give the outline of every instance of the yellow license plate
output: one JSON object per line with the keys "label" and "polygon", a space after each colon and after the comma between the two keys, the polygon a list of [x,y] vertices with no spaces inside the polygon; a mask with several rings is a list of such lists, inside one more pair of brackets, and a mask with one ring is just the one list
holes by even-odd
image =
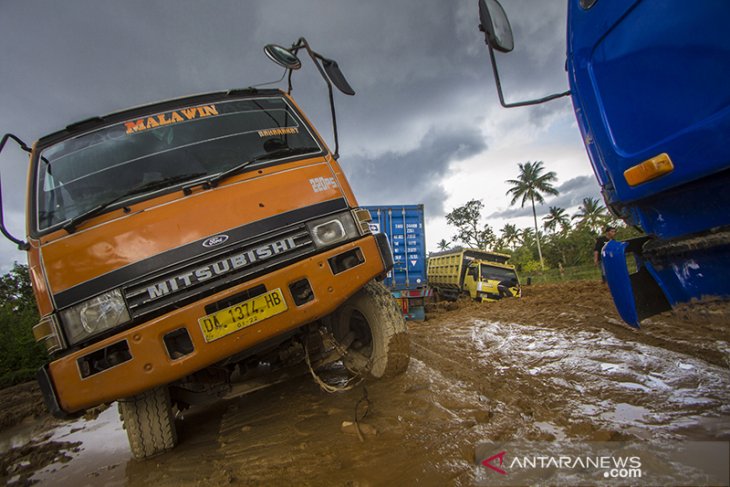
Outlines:
{"label": "yellow license plate", "polygon": [[199,319],[199,324],[207,343],[211,342],[244,328],[283,312],[288,309],[280,288],[269,292],[223,309]]}

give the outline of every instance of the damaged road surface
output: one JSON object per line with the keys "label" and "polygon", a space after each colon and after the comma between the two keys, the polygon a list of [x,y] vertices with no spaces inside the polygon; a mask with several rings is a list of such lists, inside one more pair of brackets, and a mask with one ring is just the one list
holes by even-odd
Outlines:
{"label": "damaged road surface", "polygon": [[[114,405],[92,418],[66,423],[27,419],[2,432],[2,480],[9,484],[170,486],[187,485],[273,485],[289,480],[301,485],[478,484],[486,478],[484,467],[475,463],[475,447],[481,442],[576,440],[584,441],[703,440],[730,440],[730,349],[722,326],[663,314],[636,332],[619,323],[606,289],[593,282],[525,288],[524,299],[485,304],[465,302],[451,308],[433,307],[426,322],[409,322],[412,360],[406,373],[393,379],[361,384],[346,392],[324,394],[307,374],[233,400],[190,410],[178,419],[181,443],[175,450],[146,461],[133,461]],[[343,368],[333,367],[321,373],[330,384],[346,378]],[[33,450],[56,453],[32,455]]]}

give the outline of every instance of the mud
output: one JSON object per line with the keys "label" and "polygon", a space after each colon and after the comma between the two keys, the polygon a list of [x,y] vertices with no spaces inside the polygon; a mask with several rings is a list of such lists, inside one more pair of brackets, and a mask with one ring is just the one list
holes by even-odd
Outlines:
{"label": "mud", "polygon": [[[9,402],[13,394],[0,396],[2,413],[27,418],[0,433],[0,479],[11,485],[153,485],[160,486],[267,485],[287,483],[302,485],[473,485],[483,482],[485,471],[473,461],[478,443],[517,440],[730,440],[730,348],[726,322],[666,314],[652,318],[638,332],[621,323],[601,283],[578,282],[525,288],[523,298],[486,304],[467,302],[431,305],[426,322],[409,322],[412,361],[406,373],[393,379],[366,383],[344,393],[326,394],[306,375],[239,398],[188,411],[178,422],[180,445],[171,452],[143,462],[133,461],[114,406],[93,417],[62,423],[33,415],[36,408]],[[335,367],[324,374],[329,383],[344,379],[344,370]]]}

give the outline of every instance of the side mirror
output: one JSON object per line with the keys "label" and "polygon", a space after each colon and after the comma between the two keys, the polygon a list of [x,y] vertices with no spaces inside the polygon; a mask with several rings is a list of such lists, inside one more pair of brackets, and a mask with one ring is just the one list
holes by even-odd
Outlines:
{"label": "side mirror", "polygon": [[[17,245],[19,250],[27,251],[30,247],[28,243],[13,236],[7,229],[4,220],[4,212],[2,206],[2,184],[0,180],[0,233],[9,240]],[[23,151],[31,153],[31,148],[15,135],[8,133],[7,132],[0,141],[0,154],[8,140],[12,140],[18,144]]]}
{"label": "side mirror", "polygon": [[343,93],[350,96],[355,95],[355,92],[346,79],[339,67],[336,61],[326,58],[322,58],[323,67],[328,77],[333,84]]}
{"label": "side mirror", "polygon": [[335,143],[334,160],[339,158],[339,146],[337,124],[332,85],[344,94],[352,96],[355,92],[340,69],[336,61],[327,58],[312,50],[306,39],[302,37],[289,50],[274,44],[266,45],[264,49],[267,56],[277,64],[289,69],[289,94],[292,90],[292,84],[291,79],[292,71],[301,68],[301,63],[296,54],[299,50],[304,49],[310,57],[327,85],[331,110]]}
{"label": "side mirror", "polygon": [[479,0],[480,30],[485,33],[485,42],[493,48],[501,52],[509,52],[513,50],[514,46],[514,42],[513,35],[510,23],[504,10],[497,0]]}
{"label": "side mirror", "polygon": [[275,63],[287,69],[298,70],[301,66],[301,62],[297,56],[289,50],[278,45],[273,44],[269,44],[264,47],[265,54]]}
{"label": "side mirror", "polygon": [[500,103],[503,107],[508,108],[536,105],[562,97],[569,96],[571,92],[556,93],[542,98],[511,103],[505,101],[494,52],[495,50],[506,53],[512,51],[514,47],[514,39],[510,23],[503,8],[497,0],[479,0],[479,10],[480,24],[479,28],[485,35],[485,39],[488,49],[498,95]]}

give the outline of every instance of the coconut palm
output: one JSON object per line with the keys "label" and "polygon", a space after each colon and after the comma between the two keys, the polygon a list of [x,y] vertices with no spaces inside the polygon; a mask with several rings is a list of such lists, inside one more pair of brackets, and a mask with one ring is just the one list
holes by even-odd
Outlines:
{"label": "coconut palm", "polygon": [[558,191],[552,186],[552,182],[557,180],[556,174],[552,171],[548,172],[544,172],[543,161],[528,162],[518,164],[520,171],[517,179],[506,180],[512,186],[505,194],[514,196],[510,204],[513,205],[521,198],[521,207],[523,207],[528,199],[531,202],[534,222],[537,245],[541,268],[544,270],[544,262],[541,250],[537,221],[535,203],[544,204],[544,194],[558,195]]}
{"label": "coconut palm", "polygon": [[590,197],[587,197],[582,199],[582,204],[579,206],[578,211],[571,219],[579,219],[579,225],[584,226],[595,232],[598,232],[602,226],[608,222],[610,218],[605,207],[601,205],[598,199]]}
{"label": "coconut palm", "polygon": [[535,233],[533,229],[529,228],[523,228],[518,232],[520,244],[528,248],[532,244],[535,239]]}
{"label": "coconut palm", "polygon": [[444,239],[440,239],[442,240],[437,243],[438,250],[439,249],[440,251],[444,251],[450,248],[450,242],[448,242]]}
{"label": "coconut palm", "polygon": [[566,230],[570,224],[570,218],[565,209],[551,206],[547,215],[543,219],[543,225],[546,230],[555,233],[557,227],[559,226],[562,230]]}
{"label": "coconut palm", "polygon": [[514,249],[520,238],[519,230],[517,229],[516,225],[507,223],[500,231],[502,235],[501,238],[505,245],[513,249]]}

